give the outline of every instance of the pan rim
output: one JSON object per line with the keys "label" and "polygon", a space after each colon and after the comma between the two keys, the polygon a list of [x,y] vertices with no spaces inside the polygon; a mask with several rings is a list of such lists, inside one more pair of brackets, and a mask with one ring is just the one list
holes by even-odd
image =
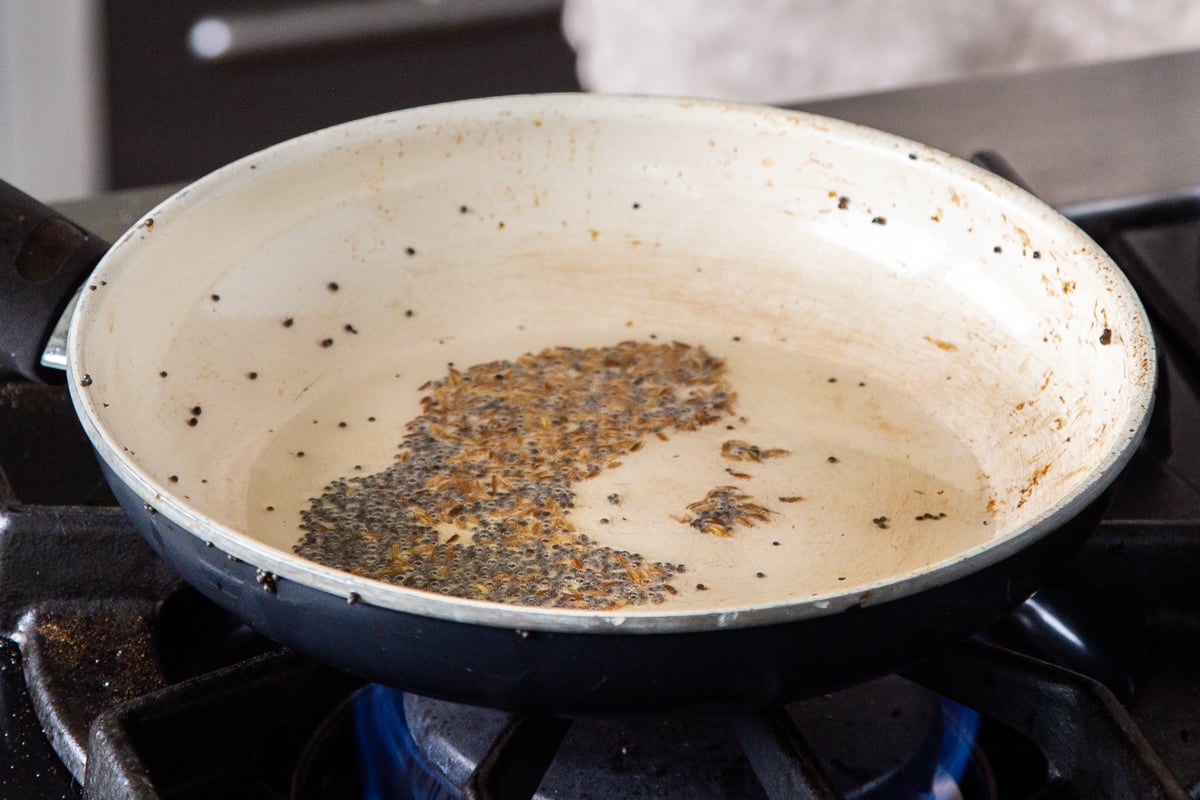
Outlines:
{"label": "pan rim", "polygon": [[1095,463],[1080,491],[1058,499],[1033,521],[1002,538],[978,545],[939,565],[855,586],[852,590],[782,601],[724,607],[718,610],[632,610],[596,611],[519,606],[442,595],[354,576],[267,545],[238,530],[199,513],[186,499],[149,475],[100,420],[97,408],[82,385],[84,377],[81,329],[92,305],[85,291],[72,319],[68,343],[68,384],[76,412],[98,455],[144,504],[191,535],[283,581],[293,581],[333,595],[396,611],[464,623],[536,631],[606,634],[619,633],[684,633],[770,625],[832,615],[857,607],[882,604],[952,582],[1001,561],[1063,526],[1102,494],[1126,466],[1149,423],[1156,372],[1154,344],[1143,308],[1124,275],[1090,238],[1042,201],[996,176],[939,150],[892,134],[824,116],[769,107],[680,98],[566,94],[542,94],[469,100],[386,113],[305,134],[232,162],[189,185],[148,212],[122,236],[96,267],[92,280],[117,281],[128,248],[136,246],[137,233],[150,217],[167,219],[192,195],[223,188],[233,175],[245,176],[245,165],[290,159],[295,151],[331,142],[363,128],[413,121],[435,122],[449,114],[505,108],[515,114],[549,107],[572,114],[643,113],[660,104],[783,118],[854,140],[861,146],[930,155],[947,175],[967,179],[1012,205],[1045,217],[1068,239],[1095,256],[1093,269],[1101,271],[1134,313],[1140,329],[1125,334],[1144,358],[1145,371],[1121,420],[1121,436]]}

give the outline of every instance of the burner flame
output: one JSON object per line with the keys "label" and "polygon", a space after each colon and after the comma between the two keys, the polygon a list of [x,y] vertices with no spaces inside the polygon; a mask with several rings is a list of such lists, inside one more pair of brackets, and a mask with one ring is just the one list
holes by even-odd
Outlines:
{"label": "burner flame", "polygon": [[398,797],[407,800],[457,800],[459,792],[448,784],[435,767],[427,765],[411,735],[404,713],[402,692],[379,685],[367,685],[352,698],[355,730],[360,761],[363,800],[393,800]]}
{"label": "burner flame", "polygon": [[978,712],[942,697],[941,704],[943,719],[943,736],[936,769],[930,791],[920,800],[963,800],[964,796],[961,787],[973,750],[980,719]]}

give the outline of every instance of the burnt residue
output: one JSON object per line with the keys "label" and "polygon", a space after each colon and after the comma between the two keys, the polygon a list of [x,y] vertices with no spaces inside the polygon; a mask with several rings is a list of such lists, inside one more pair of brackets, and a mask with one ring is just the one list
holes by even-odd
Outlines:
{"label": "burnt residue", "polygon": [[1112,331],[1108,328],[1104,328],[1098,340],[1101,345],[1107,346],[1111,344],[1112,340]]}
{"label": "burnt residue", "polygon": [[76,753],[86,753],[90,724],[105,710],[163,688],[166,684],[156,655],[151,621],[152,607],[144,602],[112,600],[102,609],[97,603],[84,606],[52,602],[35,607],[20,621],[24,670],[32,699],[42,720],[53,719],[60,754],[68,759],[67,766],[82,780],[84,765],[69,763]]}
{"label": "burnt residue", "polygon": [[295,551],[306,557],[353,573],[409,587],[464,597],[543,607],[602,609],[665,601],[669,579],[683,570],[683,565],[650,562],[638,554],[598,545],[576,529],[570,513],[575,503],[574,485],[619,465],[621,456],[638,450],[647,436],[696,430],[730,413],[734,395],[724,379],[724,363],[699,346],[626,342],[610,347],[549,349],[517,359],[478,364],[462,371],[450,366],[444,379],[428,382],[420,416],[408,423],[395,466],[374,475],[335,480],[301,515],[304,534]]}

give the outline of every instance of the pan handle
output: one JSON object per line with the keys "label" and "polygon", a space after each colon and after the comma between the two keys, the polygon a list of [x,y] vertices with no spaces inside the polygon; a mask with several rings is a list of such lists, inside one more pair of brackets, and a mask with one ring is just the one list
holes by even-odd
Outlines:
{"label": "pan handle", "polygon": [[108,249],[109,244],[6,182],[0,180],[0,377],[18,376],[42,382],[54,380],[57,374],[40,366],[41,352],[74,292]]}

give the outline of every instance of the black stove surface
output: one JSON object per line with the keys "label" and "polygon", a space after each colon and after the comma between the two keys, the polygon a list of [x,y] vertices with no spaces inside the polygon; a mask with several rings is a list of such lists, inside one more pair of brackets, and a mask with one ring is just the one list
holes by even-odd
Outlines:
{"label": "black stove surface", "polygon": [[[373,790],[362,770],[363,744],[347,711],[363,693],[360,681],[278,648],[179,583],[113,505],[62,386],[0,384],[0,627],[0,798],[157,797],[342,797]],[[1167,224],[1146,224],[1129,208],[1076,209],[1081,222],[1128,270],[1144,297],[1165,295],[1169,308],[1151,308],[1161,351],[1161,383],[1150,432],[1117,487],[1106,519],[1066,570],[1025,605],[980,636],[885,680],[981,712],[976,749],[986,774],[941,797],[1200,797],[1200,584],[1193,573],[1200,562],[1200,340],[1192,341],[1188,326],[1200,324],[1200,219],[1186,197],[1165,205]],[[628,775],[650,796],[674,786],[671,766],[643,754],[664,731],[582,734],[589,724],[517,719],[495,712],[454,712],[384,692],[385,702],[406,709],[406,726],[421,728],[431,717],[462,716],[479,741],[468,746],[450,738],[449,750],[478,750],[458,773],[421,784],[428,797],[466,780],[477,797],[529,797],[541,780],[541,754],[559,749],[569,761],[580,736],[595,736],[608,771]],[[822,726],[791,708],[747,720],[719,721],[714,741],[726,762],[702,758],[722,796],[869,797],[873,777],[854,776],[865,756],[832,750]],[[885,735],[897,708],[908,722],[931,711],[926,698],[879,700],[885,720],[855,724]],[[495,757],[498,773],[470,774],[475,762]],[[423,741],[420,758],[435,763],[440,757]]]}

